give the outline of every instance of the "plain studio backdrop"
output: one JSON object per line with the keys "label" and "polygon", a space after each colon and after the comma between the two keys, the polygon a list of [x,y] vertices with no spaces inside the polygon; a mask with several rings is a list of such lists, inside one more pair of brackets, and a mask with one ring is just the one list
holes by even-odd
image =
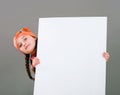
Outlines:
{"label": "plain studio backdrop", "polygon": [[39,21],[38,45],[37,50],[38,50],[37,55],[37,56],[40,60],[40,65],[38,65],[36,70],[35,82],[34,95],[105,95],[106,79],[106,64],[105,60],[102,56],[102,53],[106,51],[106,44],[107,22],[107,18],[105,17],[65,17],[61,18],[40,18]]}
{"label": "plain studio backdrop", "polygon": [[120,69],[120,11],[119,13],[120,7],[120,0],[0,0],[0,95],[33,95],[34,82],[28,78],[25,68],[25,64],[24,55],[20,53],[14,48],[13,43],[13,37],[16,32],[23,27],[27,27],[37,35],[38,33],[38,19],[40,18],[53,17],[96,17],[107,16],[107,53],[108,51],[110,55],[110,59],[107,63],[106,70],[106,95],[120,95],[120,81],[119,83],[120,77],[120,73],[119,75]]}

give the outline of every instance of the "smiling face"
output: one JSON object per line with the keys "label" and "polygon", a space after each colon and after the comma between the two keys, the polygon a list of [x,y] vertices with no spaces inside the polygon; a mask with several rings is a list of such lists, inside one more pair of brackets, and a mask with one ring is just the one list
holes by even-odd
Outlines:
{"label": "smiling face", "polygon": [[28,54],[32,54],[34,51],[36,44],[36,38],[33,37],[29,35],[22,35],[24,36],[20,36],[17,40],[16,42],[17,42],[18,49],[23,53]]}

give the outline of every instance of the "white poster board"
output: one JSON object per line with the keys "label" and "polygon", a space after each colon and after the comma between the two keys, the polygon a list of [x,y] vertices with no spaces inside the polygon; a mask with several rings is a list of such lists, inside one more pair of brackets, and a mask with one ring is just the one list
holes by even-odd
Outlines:
{"label": "white poster board", "polygon": [[63,17],[59,18],[55,17],[57,18],[41,18],[40,17],[39,22],[38,43],[37,56],[40,60],[40,64],[36,68],[35,82],[34,89],[34,95],[105,95],[106,77],[106,64],[105,60],[102,56],[102,53],[106,51],[106,47],[107,27],[107,18],[105,17]]}

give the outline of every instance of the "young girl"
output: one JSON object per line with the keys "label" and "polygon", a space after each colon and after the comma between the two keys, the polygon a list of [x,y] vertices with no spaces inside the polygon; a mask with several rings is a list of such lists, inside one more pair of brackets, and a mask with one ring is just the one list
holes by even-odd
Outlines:
{"label": "young girl", "polygon": [[31,74],[30,69],[32,69],[35,73],[35,66],[40,63],[38,58],[36,56],[37,40],[37,39],[36,35],[31,32],[28,28],[22,28],[22,29],[18,31],[15,35],[13,39],[14,45],[15,48],[19,51],[25,55],[25,59],[26,65],[25,63],[26,69],[26,70],[30,79],[34,80],[34,79]]}
{"label": "young girl", "polygon": [[[34,79],[31,74],[30,70],[31,68],[34,72],[35,74],[35,66],[39,64],[40,64],[40,60],[36,57],[37,45],[37,39],[36,35],[32,33],[29,29],[25,27],[25,28],[20,29],[15,35],[13,39],[14,45],[15,48],[19,51],[25,55],[25,59],[26,65],[25,63],[27,73],[30,79],[34,80]],[[105,53],[104,51],[103,56],[104,57],[107,62],[109,58],[109,55],[106,51]]]}

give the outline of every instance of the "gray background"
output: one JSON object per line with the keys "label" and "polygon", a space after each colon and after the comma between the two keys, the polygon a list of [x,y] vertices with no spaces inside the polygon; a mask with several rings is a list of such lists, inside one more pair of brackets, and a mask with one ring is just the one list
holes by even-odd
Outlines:
{"label": "gray background", "polygon": [[26,73],[24,63],[24,56],[16,50],[13,46],[13,35],[22,27],[26,26],[28,27],[37,34],[38,28],[38,18],[41,17],[78,17],[83,16],[81,17],[92,16],[107,16],[108,18],[108,30],[107,45],[107,49],[111,56],[109,61],[107,64],[107,78],[106,95],[120,95],[120,81],[119,83],[120,77],[119,73],[120,71],[119,57],[120,50],[119,52],[120,45],[119,40],[120,42],[120,25],[119,27],[120,19],[119,21],[120,14],[119,9],[120,11],[120,1],[118,0],[30,0],[1,0],[0,3],[0,95],[32,95],[33,93],[33,89],[34,83],[30,80],[29,79]]}

